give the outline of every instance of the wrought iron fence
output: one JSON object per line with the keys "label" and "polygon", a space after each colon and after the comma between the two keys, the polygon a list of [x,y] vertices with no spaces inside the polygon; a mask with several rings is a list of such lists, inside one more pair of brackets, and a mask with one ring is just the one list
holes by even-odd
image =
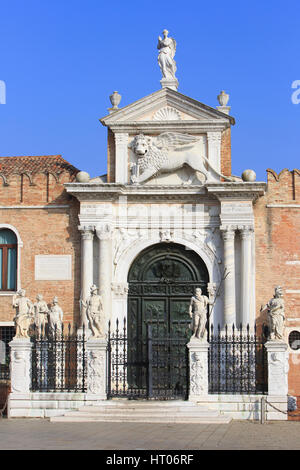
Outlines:
{"label": "wrought iron fence", "polygon": [[256,330],[256,325],[252,331],[248,325],[244,330],[241,325],[238,330],[234,325],[231,327],[226,326],[222,331],[219,325],[216,332],[211,325],[209,340],[210,345],[209,352],[209,393],[214,394],[266,394],[268,390],[268,375],[267,353],[264,345],[266,338],[263,332],[259,335]]}
{"label": "wrought iron fence", "polygon": [[9,370],[10,362],[10,352],[9,343],[15,335],[15,326],[2,326],[0,329],[0,380],[10,380],[10,368]]}
{"label": "wrought iron fence", "polygon": [[189,322],[173,321],[168,332],[163,321],[147,321],[144,325],[144,334],[128,336],[126,318],[122,325],[116,320],[116,328],[112,331],[111,323],[109,323],[108,338],[108,369],[107,392],[108,398],[117,397],[157,399],[166,399],[187,398],[188,390],[188,352],[186,347],[187,339],[186,332],[189,328]]}
{"label": "wrought iron fence", "polygon": [[7,409],[7,400],[10,390],[10,351],[9,344],[15,335],[15,326],[2,326],[0,329],[0,416],[6,413]]}
{"label": "wrought iron fence", "polygon": [[52,332],[47,329],[40,334],[36,331],[32,338],[33,345],[32,352],[32,369],[31,373],[32,377],[31,386],[31,391],[48,392],[86,392],[87,388],[86,345],[86,341],[84,327],[81,335],[73,332],[69,323],[67,331],[61,330],[56,330]]}

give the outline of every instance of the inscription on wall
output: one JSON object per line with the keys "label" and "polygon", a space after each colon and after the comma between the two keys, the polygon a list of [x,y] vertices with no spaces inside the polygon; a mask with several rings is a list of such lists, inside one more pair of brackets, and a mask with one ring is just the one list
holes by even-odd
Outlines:
{"label": "inscription on wall", "polygon": [[35,255],[35,280],[72,280],[72,255]]}

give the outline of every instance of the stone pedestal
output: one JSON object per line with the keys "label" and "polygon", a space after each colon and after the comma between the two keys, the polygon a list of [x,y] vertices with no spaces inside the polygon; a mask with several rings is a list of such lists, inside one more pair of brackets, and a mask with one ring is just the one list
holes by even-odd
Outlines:
{"label": "stone pedestal", "polygon": [[30,339],[24,338],[14,338],[9,344],[11,351],[10,373],[11,375],[11,390],[12,394],[26,394],[30,392],[31,384],[31,356],[32,344]]}
{"label": "stone pedestal", "polygon": [[288,345],[282,341],[268,341],[265,345],[267,350],[268,358],[268,395],[279,396],[287,396],[288,392],[288,372],[289,368],[288,359]]}
{"label": "stone pedestal", "polygon": [[190,382],[189,401],[196,401],[201,396],[208,395],[208,355],[209,343],[195,338],[192,338],[190,342],[187,345],[189,350],[190,368]]}
{"label": "stone pedestal", "polygon": [[177,91],[179,84],[177,79],[171,79],[163,78],[160,80],[161,86],[162,88],[166,88],[166,87],[174,90]]}
{"label": "stone pedestal", "polygon": [[87,342],[86,346],[87,352],[87,400],[92,399],[107,400],[106,387],[106,360],[107,342],[104,338],[102,339],[96,338],[94,340],[92,336]]}

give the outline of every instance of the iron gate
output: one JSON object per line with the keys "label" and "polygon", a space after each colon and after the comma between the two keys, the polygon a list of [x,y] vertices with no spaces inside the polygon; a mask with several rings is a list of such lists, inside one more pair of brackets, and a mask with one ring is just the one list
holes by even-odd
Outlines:
{"label": "iron gate", "polygon": [[147,335],[141,338],[133,346],[128,342],[126,321],[125,317],[122,327],[117,319],[115,331],[111,330],[111,323],[109,323],[108,342],[108,369],[107,392],[108,398],[121,397],[132,399],[142,398],[163,400],[180,399],[188,399],[188,353],[186,345],[188,341],[189,321],[173,321],[171,331],[161,322],[150,321],[146,323]]}

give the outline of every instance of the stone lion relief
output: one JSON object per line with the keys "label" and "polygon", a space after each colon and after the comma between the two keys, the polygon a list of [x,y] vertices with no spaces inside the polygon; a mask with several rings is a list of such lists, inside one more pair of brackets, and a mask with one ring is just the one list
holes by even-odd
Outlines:
{"label": "stone lion relief", "polygon": [[146,136],[143,134],[136,135],[129,146],[132,150],[137,158],[137,162],[131,164],[131,179],[132,183],[142,183],[161,173],[171,173],[185,166],[190,167],[193,171],[187,183],[191,185],[195,172],[201,173],[206,181],[212,173],[227,180],[232,180],[226,177],[213,168],[209,160],[203,155],[199,155],[193,148],[201,138],[193,135],[170,132],[165,132],[156,137]]}

